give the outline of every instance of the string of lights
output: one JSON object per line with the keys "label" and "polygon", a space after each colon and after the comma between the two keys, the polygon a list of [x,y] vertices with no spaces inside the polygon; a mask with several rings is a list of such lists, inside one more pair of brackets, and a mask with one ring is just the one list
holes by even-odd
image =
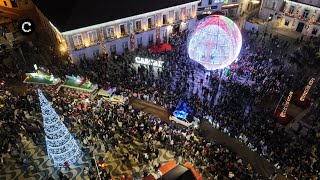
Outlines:
{"label": "string of lights", "polygon": [[43,118],[44,129],[46,136],[46,141],[48,157],[53,160],[54,166],[58,167],[62,167],[66,161],[70,164],[74,164],[81,157],[82,153],[76,141],[72,135],[68,131],[66,127],[60,119],[58,115],[47,100],[41,91],[42,90],[38,90],[40,105]]}
{"label": "string of lights", "polygon": [[194,30],[190,33],[188,43],[188,53],[190,58],[196,61],[204,66],[208,70],[222,69],[228,66],[236,59],[240,52],[242,44],[242,38],[240,30],[234,22],[228,18],[224,16],[215,16],[209,16],[203,20],[200,21]]}

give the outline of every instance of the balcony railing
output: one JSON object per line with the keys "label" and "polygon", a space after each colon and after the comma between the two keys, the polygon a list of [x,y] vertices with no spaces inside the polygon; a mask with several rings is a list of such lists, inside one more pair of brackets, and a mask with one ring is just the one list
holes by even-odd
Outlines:
{"label": "balcony railing", "polygon": [[74,48],[76,50],[80,50],[85,48],[86,47],[85,44],[78,44],[80,45],[75,45]]}
{"label": "balcony railing", "polygon": [[107,42],[108,41],[111,41],[116,40],[116,37],[114,36],[108,36],[110,37],[106,37]]}
{"label": "balcony railing", "polygon": [[143,29],[141,28],[139,29],[135,29],[135,33],[139,33],[143,32]]}
{"label": "balcony railing", "polygon": [[119,38],[125,37],[129,36],[129,33],[128,32],[124,32],[123,34],[122,32]]}
{"label": "balcony railing", "polygon": [[320,21],[317,21],[313,22],[313,24],[318,25],[320,25]]}
{"label": "balcony railing", "polygon": [[294,14],[292,13],[285,12],[283,13],[285,16],[294,17]]}
{"label": "balcony railing", "polygon": [[288,17],[296,18],[303,21],[308,21],[311,19],[308,17],[303,17],[302,15],[298,15],[298,17],[296,17],[294,13],[290,13],[286,12],[282,14],[286,15],[284,16],[290,16]]}
{"label": "balcony railing", "polygon": [[99,41],[98,39],[94,41],[89,43],[88,47],[96,45],[100,43],[100,39]]}
{"label": "balcony railing", "polygon": [[147,28],[147,30],[151,30],[155,28],[155,25],[153,23],[151,26],[150,24]]}
{"label": "balcony railing", "polygon": [[164,25],[170,25],[169,21],[164,22],[162,25],[166,26]]}

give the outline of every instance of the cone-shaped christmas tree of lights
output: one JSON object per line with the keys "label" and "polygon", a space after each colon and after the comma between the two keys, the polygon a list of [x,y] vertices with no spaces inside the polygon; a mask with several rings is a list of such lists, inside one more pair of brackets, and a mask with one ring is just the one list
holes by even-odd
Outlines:
{"label": "cone-shaped christmas tree of lights", "polygon": [[65,162],[72,164],[76,162],[81,157],[82,153],[76,141],[72,135],[71,135],[66,127],[60,119],[58,115],[55,111],[51,106],[48,101],[40,90],[38,90],[39,99],[43,118],[43,123],[44,129],[46,136],[46,142],[48,157],[53,160],[55,167],[59,167],[63,166]]}

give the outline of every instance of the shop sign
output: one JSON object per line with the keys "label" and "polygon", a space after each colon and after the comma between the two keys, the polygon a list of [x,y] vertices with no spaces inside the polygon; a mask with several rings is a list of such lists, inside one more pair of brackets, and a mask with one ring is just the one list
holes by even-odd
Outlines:
{"label": "shop sign", "polygon": [[135,62],[139,64],[150,65],[156,67],[162,67],[163,61],[159,60],[155,60],[147,58],[135,57]]}

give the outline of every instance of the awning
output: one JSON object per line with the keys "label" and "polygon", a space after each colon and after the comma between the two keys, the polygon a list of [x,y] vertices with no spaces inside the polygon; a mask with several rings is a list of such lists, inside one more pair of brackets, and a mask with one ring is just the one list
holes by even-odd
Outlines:
{"label": "awning", "polygon": [[151,48],[151,51],[154,53],[160,53],[164,51],[171,51],[172,50],[172,46],[170,44],[166,43],[163,44],[159,46],[155,45]]}
{"label": "awning", "polygon": [[174,160],[170,160],[172,161],[169,161],[160,167],[159,170],[160,170],[162,174],[164,174],[171,170],[172,169],[176,166],[177,166],[176,162]]}

